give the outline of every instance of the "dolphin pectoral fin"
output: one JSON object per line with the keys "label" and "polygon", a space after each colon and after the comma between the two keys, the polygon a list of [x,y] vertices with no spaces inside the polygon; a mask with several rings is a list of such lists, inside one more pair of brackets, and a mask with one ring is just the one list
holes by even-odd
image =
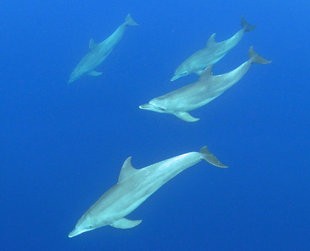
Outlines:
{"label": "dolphin pectoral fin", "polygon": [[98,76],[102,75],[102,72],[92,71],[88,73],[88,75],[93,76]]}
{"label": "dolphin pectoral fin", "polygon": [[143,221],[141,220],[129,220],[125,218],[121,218],[121,219],[116,221],[112,224],[109,224],[113,227],[123,229],[127,229],[132,228],[138,225]]}
{"label": "dolphin pectoral fin", "polygon": [[197,118],[196,118],[192,116],[192,115],[187,112],[177,112],[179,113],[175,113],[174,115],[179,118],[187,122],[195,122],[201,119]]}

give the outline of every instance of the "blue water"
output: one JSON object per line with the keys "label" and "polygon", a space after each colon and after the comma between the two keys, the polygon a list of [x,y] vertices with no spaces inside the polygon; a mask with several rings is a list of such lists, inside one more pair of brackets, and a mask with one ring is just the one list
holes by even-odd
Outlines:
{"label": "blue water", "polygon": [[[213,1],[207,0],[175,1],[73,1],[3,0],[0,4],[0,50],[1,54],[0,65],[0,209],[1,219],[0,250],[310,250],[309,237],[310,180],[309,163],[309,94],[310,36],[308,27],[310,7],[308,1]],[[169,115],[139,110],[138,106],[153,98],[198,79],[193,75],[174,82],[169,81],[176,67],[188,56],[205,45],[209,36],[215,31],[217,42],[226,39],[240,29],[240,19],[243,14],[250,24],[256,24],[258,29],[245,35],[240,43],[224,58],[214,66],[214,74],[221,74],[235,68],[247,59],[247,50],[251,44],[263,56],[274,61],[268,65],[253,65],[243,79],[220,97],[192,114],[202,119],[195,123],[187,123]],[[67,236],[80,216],[99,196],[116,182],[123,161],[129,156],[133,156],[133,165],[139,168],[182,153],[198,150],[206,144],[214,154],[231,168],[221,169],[202,163],[185,171],[164,186],[127,218],[143,220],[142,224],[129,230],[104,227],[70,239]],[[85,77],[68,86],[69,75],[82,56],[87,52],[90,37],[98,42],[110,35],[123,21],[128,12],[140,26],[128,28],[122,40],[99,69],[104,75],[97,77]]]}

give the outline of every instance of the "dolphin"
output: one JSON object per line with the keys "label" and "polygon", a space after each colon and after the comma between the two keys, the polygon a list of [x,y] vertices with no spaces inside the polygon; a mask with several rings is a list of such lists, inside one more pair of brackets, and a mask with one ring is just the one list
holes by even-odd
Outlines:
{"label": "dolphin", "polygon": [[252,63],[263,64],[267,64],[271,62],[258,55],[254,50],[252,45],[250,48],[248,53],[249,59],[237,68],[227,73],[220,75],[212,75],[212,66],[208,67],[201,75],[198,81],[178,89],[162,96],[153,99],[146,104],[139,106],[140,109],[144,109],[161,113],[170,113],[183,120],[189,122],[194,122],[200,120],[187,112],[203,106],[222,94],[229,88],[239,81],[246,73],[249,69]]}
{"label": "dolphin", "polygon": [[195,73],[199,75],[210,65],[214,64],[224,57],[229,51],[237,45],[242,38],[245,32],[249,32],[255,29],[255,26],[248,24],[246,20],[242,16],[241,23],[242,28],[230,38],[224,41],[216,43],[215,38],[216,33],[213,33],[208,40],[205,48],[198,51],[185,60],[176,70],[173,76],[170,81],[174,81],[182,77],[186,76],[190,74]]}
{"label": "dolphin", "polygon": [[89,46],[89,51],[81,60],[75,68],[71,74],[68,83],[71,83],[79,78],[84,75],[87,74],[91,76],[98,76],[102,74],[102,72],[95,71],[95,68],[101,64],[107,57],[111,53],[113,49],[118,43],[121,39],[125,31],[127,26],[134,26],[139,25],[131,18],[130,14],[128,14],[124,23],[119,26],[109,37],[102,42],[98,44],[95,43],[93,39],[90,39]]}
{"label": "dolphin", "polygon": [[204,146],[199,152],[189,152],[148,166],[141,169],[135,169],[131,163],[131,157],[128,157],[123,164],[117,183],[100,197],[82,216],[78,221],[73,231],[69,233],[68,237],[70,238],[89,231],[108,225],[116,228],[125,229],[132,228],[140,224],[142,220],[130,220],[125,217],[134,210],[156,191],[162,186],[178,174],[188,168],[204,160],[215,166],[222,168],[226,168],[227,166],[223,164]]}

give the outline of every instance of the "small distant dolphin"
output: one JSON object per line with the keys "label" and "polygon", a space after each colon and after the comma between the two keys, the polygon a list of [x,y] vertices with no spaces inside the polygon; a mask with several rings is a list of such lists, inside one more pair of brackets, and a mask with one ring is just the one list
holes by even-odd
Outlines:
{"label": "small distant dolphin", "polygon": [[117,228],[125,229],[132,228],[140,224],[142,220],[131,220],[124,218],[134,210],[163,185],[178,174],[188,168],[198,163],[202,160],[205,160],[211,164],[218,167],[223,168],[227,167],[218,160],[213,154],[208,151],[207,147],[203,147],[199,152],[191,152],[168,159],[151,165],[141,169],[135,169],[131,164],[131,157],[128,157],[125,161],[122,167],[117,184],[115,185],[100,197],[98,201],[94,203],[78,221],[73,231],[67,237],[73,237],[85,232],[89,231],[108,225]]}
{"label": "small distant dolphin", "polygon": [[234,35],[230,38],[224,41],[216,43],[215,38],[216,33],[213,33],[210,37],[205,48],[198,51],[185,60],[176,70],[174,75],[171,79],[172,82],[182,77],[186,76],[190,74],[195,73],[199,75],[210,65],[214,64],[224,57],[229,51],[237,45],[242,38],[245,32],[249,32],[255,29],[255,26],[248,24],[246,20],[242,17],[241,21],[242,29],[240,30]]}
{"label": "small distant dolphin", "polygon": [[252,63],[267,64],[271,62],[258,55],[251,46],[248,53],[249,55],[249,60],[248,60],[232,71],[221,75],[217,75],[213,76],[212,71],[212,66],[208,67],[201,75],[198,81],[178,89],[162,96],[153,99],[147,104],[139,106],[140,109],[144,109],[161,113],[170,113],[187,122],[194,122],[200,119],[192,116],[187,112],[203,106],[210,102],[214,99],[219,96],[243,77],[249,69]]}
{"label": "small distant dolphin", "polygon": [[139,25],[131,18],[130,14],[128,14],[124,23],[119,26],[114,32],[114,33],[102,42],[98,44],[95,43],[93,39],[90,39],[89,46],[89,52],[83,57],[74,70],[71,74],[68,83],[71,83],[79,78],[83,75],[87,74],[91,76],[98,76],[103,73],[93,70],[102,63],[111,52],[115,46],[121,39],[124,33],[127,26],[134,26]]}

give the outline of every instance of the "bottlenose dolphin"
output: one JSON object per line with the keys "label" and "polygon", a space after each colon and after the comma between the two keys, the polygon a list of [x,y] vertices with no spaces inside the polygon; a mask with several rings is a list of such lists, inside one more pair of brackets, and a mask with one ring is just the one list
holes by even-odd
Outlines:
{"label": "bottlenose dolphin", "polygon": [[124,218],[134,210],[163,185],[178,174],[188,168],[204,160],[215,166],[222,168],[227,168],[213,154],[208,151],[207,147],[203,147],[199,152],[191,152],[181,155],[153,164],[141,169],[135,169],[131,163],[131,157],[128,157],[125,161],[121,169],[117,184],[115,185],[102,195],[83,215],[78,221],[73,231],[68,236],[70,238],[91,230],[108,225],[117,228],[125,229],[132,228],[140,224],[142,220],[131,220]]}
{"label": "bottlenose dolphin", "polygon": [[116,45],[121,39],[125,31],[127,26],[134,26],[139,25],[131,18],[130,14],[128,14],[124,23],[119,26],[109,37],[102,42],[98,44],[95,43],[93,39],[90,39],[89,46],[89,52],[83,57],[74,70],[71,74],[68,83],[71,83],[83,75],[87,74],[91,76],[98,76],[103,73],[93,70],[102,63],[111,52]]}
{"label": "bottlenose dolphin", "polygon": [[210,102],[214,99],[219,96],[243,77],[249,69],[252,63],[267,64],[271,62],[258,55],[254,50],[251,46],[248,53],[250,59],[248,60],[232,71],[221,75],[212,75],[212,66],[208,67],[201,75],[198,81],[178,89],[162,96],[153,99],[147,104],[139,106],[140,109],[144,109],[161,113],[170,113],[185,121],[190,122],[198,121],[199,119],[192,116],[187,112],[203,106]]}
{"label": "bottlenose dolphin", "polygon": [[246,20],[242,16],[241,23],[242,28],[230,38],[224,41],[216,43],[215,38],[216,33],[213,33],[208,40],[205,48],[198,51],[185,60],[176,70],[174,76],[170,79],[173,81],[190,74],[195,73],[199,75],[210,65],[214,64],[224,57],[229,51],[237,45],[242,38],[245,32],[251,31],[255,29],[255,26],[248,24]]}

